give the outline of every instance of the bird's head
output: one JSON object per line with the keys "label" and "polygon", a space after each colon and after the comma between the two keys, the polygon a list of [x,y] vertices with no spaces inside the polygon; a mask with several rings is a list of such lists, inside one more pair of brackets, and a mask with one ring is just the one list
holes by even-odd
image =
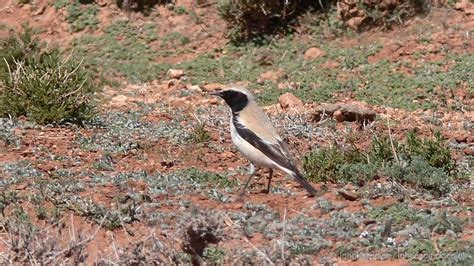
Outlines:
{"label": "bird's head", "polygon": [[234,114],[240,111],[248,105],[250,101],[254,101],[253,96],[246,88],[239,86],[232,86],[224,88],[223,90],[216,92],[210,94],[215,95],[221,97],[228,105],[231,109]]}

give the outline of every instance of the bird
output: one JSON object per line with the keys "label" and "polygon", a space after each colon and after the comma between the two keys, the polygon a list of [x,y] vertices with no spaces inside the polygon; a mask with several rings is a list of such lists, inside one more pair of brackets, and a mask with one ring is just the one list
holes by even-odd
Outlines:
{"label": "bird", "polygon": [[218,96],[224,100],[231,110],[230,121],[230,131],[232,140],[238,151],[244,155],[250,162],[250,175],[243,189],[242,194],[243,195],[255,173],[255,165],[262,167],[269,168],[269,173],[266,193],[269,193],[274,169],[280,170],[286,173],[292,177],[312,196],[316,195],[317,191],[303,176],[296,165],[288,149],[286,144],[280,136],[268,117],[257,103],[253,95],[249,90],[242,86],[233,85],[225,88],[219,91],[210,93],[212,95]]}

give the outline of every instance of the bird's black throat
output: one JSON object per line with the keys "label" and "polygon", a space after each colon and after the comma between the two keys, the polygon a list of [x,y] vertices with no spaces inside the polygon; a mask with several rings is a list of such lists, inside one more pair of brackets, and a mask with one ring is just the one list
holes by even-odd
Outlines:
{"label": "bird's black throat", "polygon": [[247,106],[249,102],[249,98],[246,94],[239,91],[232,90],[228,90],[220,93],[219,94],[220,97],[224,99],[224,100],[228,105],[231,109],[233,114],[235,114],[239,112]]}

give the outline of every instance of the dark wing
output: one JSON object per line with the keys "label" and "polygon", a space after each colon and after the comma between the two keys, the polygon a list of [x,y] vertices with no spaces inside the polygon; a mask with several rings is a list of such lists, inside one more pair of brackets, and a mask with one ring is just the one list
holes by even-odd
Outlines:
{"label": "dark wing", "polygon": [[282,141],[278,141],[278,143],[268,143],[263,140],[252,131],[244,126],[237,120],[237,116],[234,116],[233,121],[234,126],[238,134],[244,139],[267,156],[277,164],[294,172],[297,173],[299,172],[295,166],[289,155],[288,151],[285,145]]}

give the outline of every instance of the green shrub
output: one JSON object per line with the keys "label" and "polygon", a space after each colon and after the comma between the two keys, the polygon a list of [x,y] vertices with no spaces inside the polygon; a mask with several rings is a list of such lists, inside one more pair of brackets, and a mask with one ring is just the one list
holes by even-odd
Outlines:
{"label": "green shrub", "polygon": [[361,186],[379,176],[379,168],[376,164],[370,163],[355,163],[353,164],[342,164],[339,168],[338,174],[340,175],[340,180],[344,180],[360,186]]}
{"label": "green shrub", "polygon": [[336,181],[337,179],[338,167],[345,163],[343,152],[333,147],[332,148],[313,151],[308,155],[304,157],[303,164],[303,168],[306,173],[308,178],[316,182]]}
{"label": "green shrub", "polygon": [[444,172],[442,168],[438,168],[431,166],[423,157],[413,157],[410,161],[399,164],[393,163],[384,168],[384,174],[392,179],[400,182],[412,184],[419,188],[428,190],[433,192],[434,194],[439,195],[447,193],[450,191],[452,178]]}
{"label": "green shrub", "polygon": [[[228,34],[232,41],[237,42],[251,40],[266,34],[269,34],[281,29],[288,28],[289,25],[294,24],[294,18],[301,12],[309,9],[312,5],[319,6],[318,2],[307,1],[303,0],[291,0],[287,1],[283,0],[224,0],[219,2],[219,11],[222,18],[226,20],[230,28]],[[323,0],[323,3],[328,2]]]}
{"label": "green shrub", "polygon": [[58,10],[67,6],[69,2],[69,0],[55,0],[54,5],[55,9]]}
{"label": "green shrub", "polygon": [[155,29],[155,25],[151,24],[145,24],[141,30],[138,26],[131,25],[128,21],[117,21],[109,26],[104,30],[104,34],[98,35],[85,35],[73,40],[75,54],[85,59],[84,64],[90,71],[91,75],[98,79],[106,79],[106,81],[115,81],[117,77],[126,78],[131,82],[137,83],[150,81],[164,76],[171,65],[163,62],[156,62],[157,51],[150,48],[149,43],[156,39]]}
{"label": "green shrub", "polygon": [[164,4],[172,2],[169,0],[127,0],[129,1],[123,0],[116,0],[116,3],[118,7],[125,10],[126,11],[130,11],[141,12],[146,15],[149,15],[154,6],[158,4]]}
{"label": "green shrub", "polygon": [[[291,29],[293,25],[309,22],[317,25],[316,28],[320,29],[321,23],[319,18],[309,18],[309,13],[317,9],[325,11],[326,15],[320,13],[312,14],[310,16],[321,17],[332,31],[341,32],[342,28],[352,28],[353,30],[366,29],[377,26],[388,28],[393,24],[401,24],[405,20],[417,14],[429,11],[430,1],[424,0],[411,0],[389,1],[376,0],[372,1],[352,1],[330,0],[313,1],[301,0],[221,0],[218,7],[221,17],[226,20],[229,28],[228,35],[233,42],[238,43],[244,41],[261,41],[266,34],[271,34],[283,30]],[[359,22],[355,25],[353,18],[359,18]],[[306,16],[299,16],[305,12]],[[314,28],[308,30],[314,32]]]}
{"label": "green shrub", "polygon": [[206,130],[205,125],[204,123],[198,122],[197,125],[195,125],[193,133],[193,141],[196,143],[204,143],[209,141],[210,139],[210,135],[208,131]]}
{"label": "green shrub", "polygon": [[404,142],[392,141],[387,137],[379,137],[373,139],[366,151],[355,147],[343,148],[334,147],[316,150],[309,153],[303,160],[303,168],[309,179],[318,182],[350,182],[358,185],[362,185],[371,180],[380,176],[384,176],[399,182],[413,185],[418,188],[430,191],[437,196],[447,193],[451,190],[451,184],[455,177],[456,164],[439,133],[435,133],[435,139],[422,139],[414,132],[407,132]]}
{"label": "green shrub", "polygon": [[7,39],[0,40],[0,79],[2,80],[6,79],[9,75],[10,71],[14,72],[16,70],[16,66],[15,61],[22,61],[28,64],[27,59],[31,60],[39,56],[41,49],[41,43],[35,35],[35,31],[30,27],[24,23],[22,32],[18,34],[13,34],[6,38]]}
{"label": "green shrub", "polygon": [[397,203],[388,207],[381,207],[370,209],[367,215],[370,218],[374,219],[379,222],[382,222],[388,219],[392,219],[395,226],[401,227],[407,224],[418,223],[420,222],[425,223],[427,222],[429,215],[418,209],[411,207],[405,203]]}
{"label": "green shrub", "polygon": [[91,102],[91,97],[94,91],[92,83],[81,67],[81,63],[71,58],[64,60],[61,57],[59,50],[54,50],[48,53],[43,54],[39,60],[27,63],[18,60],[15,64],[15,71],[10,73],[10,76],[2,80],[0,91],[0,115],[8,115],[16,117],[24,115],[38,123],[61,123],[66,121],[80,123],[84,120],[90,118],[93,113],[93,106]]}
{"label": "green shrub", "polygon": [[70,31],[74,32],[78,32],[83,30],[87,28],[95,29],[99,23],[97,16],[99,9],[97,5],[93,3],[95,1],[90,1],[72,0],[74,1],[66,0],[55,0],[53,5],[56,10],[66,8],[67,13],[66,17],[67,23],[68,21]]}
{"label": "green shrub", "polygon": [[172,32],[167,34],[162,37],[162,47],[166,46],[171,47],[182,46],[188,44],[190,41],[189,37],[185,36],[182,34],[178,32]]}
{"label": "green shrub", "polygon": [[363,162],[365,158],[361,152],[354,148],[344,148],[332,147],[327,149],[321,149],[312,152],[308,155],[304,157],[303,164],[303,169],[307,174],[309,179],[317,182],[326,181],[336,182],[340,179],[342,174],[340,171],[342,166],[346,164],[358,163]]}
{"label": "green shrub", "polygon": [[99,23],[97,16],[99,9],[96,5],[90,5],[84,6],[79,3],[79,1],[75,1],[71,4],[67,5],[66,9],[67,11],[67,17],[66,19],[70,26],[70,30],[73,32],[78,32],[83,30],[89,28],[95,29]]}
{"label": "green shrub", "polygon": [[185,7],[183,6],[176,6],[174,10],[177,15],[183,15],[187,13],[187,11]]}
{"label": "green shrub", "polygon": [[402,24],[407,19],[417,14],[423,13],[428,11],[431,3],[431,1],[423,0],[409,0],[387,1],[382,0],[368,1],[354,1],[350,2],[337,0],[338,6],[338,14],[341,20],[348,23],[352,18],[357,17],[361,19],[358,24],[346,23],[355,30],[366,29],[377,26],[381,26],[385,28],[389,28],[395,24]]}
{"label": "green shrub", "polygon": [[404,256],[406,258],[412,259],[425,260],[432,257],[436,254],[436,250],[433,244],[430,240],[426,239],[421,239],[419,240],[413,240],[409,241],[409,245],[406,250]]}
{"label": "green shrub", "polygon": [[225,251],[219,248],[215,247],[207,247],[204,249],[203,256],[203,257],[206,261],[216,263],[220,262],[222,263],[225,257]]}
{"label": "green shrub", "polygon": [[34,36],[31,29],[25,27],[25,31],[17,36],[11,36],[2,42],[0,54],[3,64],[0,64],[0,116],[11,116],[16,117],[24,115],[39,123],[60,123],[68,121],[79,123],[93,115],[93,105],[90,98],[94,92],[93,84],[82,67],[80,62],[71,57],[63,59],[60,51],[56,49],[44,52],[40,50],[41,44]]}
{"label": "green shrub", "polygon": [[423,158],[429,165],[436,168],[440,168],[446,173],[450,173],[456,170],[456,163],[452,158],[449,150],[443,141],[442,136],[440,132],[434,132],[434,140],[428,139],[421,140],[419,136],[416,135],[415,131],[411,131],[407,133],[406,140],[405,152],[413,156],[419,156]]}
{"label": "green shrub", "polygon": [[383,165],[387,162],[394,160],[394,156],[389,137],[383,136],[381,138],[377,137],[373,138],[369,147],[369,161],[374,164]]}

